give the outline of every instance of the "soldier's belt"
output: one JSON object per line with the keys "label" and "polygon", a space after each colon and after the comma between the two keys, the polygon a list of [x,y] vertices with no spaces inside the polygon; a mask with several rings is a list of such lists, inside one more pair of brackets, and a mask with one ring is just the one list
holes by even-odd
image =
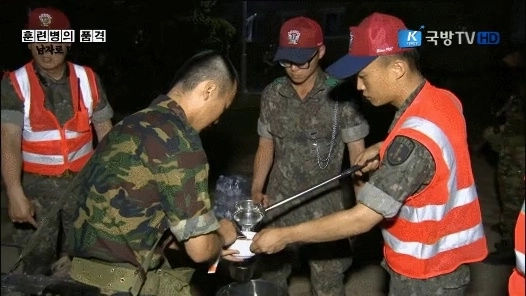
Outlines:
{"label": "soldier's belt", "polygon": [[[128,292],[139,276],[139,269],[130,264],[130,268],[119,266],[117,266],[110,263],[104,263],[97,261],[74,257],[72,261],[72,265],[70,273],[71,278],[79,282],[105,289],[124,292]],[[154,286],[155,276],[148,274],[149,284],[146,281],[141,291],[145,294],[155,295],[157,294],[158,284]]]}
{"label": "soldier's belt", "polygon": [[[133,286],[140,275],[139,269],[129,263],[129,267],[110,263],[91,260],[74,257],[70,273],[71,278],[79,282],[105,289],[124,292],[128,292]],[[165,290],[170,290],[172,295],[182,294],[183,290],[189,288],[189,283],[194,270],[187,268],[181,268],[179,269],[164,270],[160,269],[147,272],[145,281],[140,294],[143,295],[166,295]]]}

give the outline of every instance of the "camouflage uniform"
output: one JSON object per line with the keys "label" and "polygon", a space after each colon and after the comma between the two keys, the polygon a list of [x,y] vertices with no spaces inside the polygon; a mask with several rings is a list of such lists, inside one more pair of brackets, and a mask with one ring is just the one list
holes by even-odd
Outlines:
{"label": "camouflage uniform", "polygon": [[[169,227],[179,242],[217,230],[219,225],[212,211],[208,191],[208,162],[197,131],[190,126],[184,113],[178,104],[166,96],[159,96],[149,107],[125,118],[112,129],[99,145],[95,153],[82,171],[79,189],[79,205],[74,224],[73,251],[74,256],[110,266],[136,270],[144,261],[148,253]],[[112,291],[108,286],[120,283],[116,275],[105,277],[100,275],[108,271],[103,268],[87,274],[72,274],[72,278],[88,284],[104,288],[108,295],[119,290]],[[162,247],[159,243],[150,262],[150,271],[163,265]],[[173,295],[183,295],[182,291],[168,291],[174,288],[168,284],[163,286],[162,278],[157,290],[143,293],[154,295],[165,295],[167,291]],[[173,271],[168,268],[162,271],[163,275]],[[174,282],[169,273],[166,278]],[[186,275],[191,276],[191,272],[187,270]],[[127,283],[130,279],[123,277]]]}
{"label": "camouflage uniform", "polygon": [[[289,80],[285,77],[277,79],[263,91],[258,129],[259,136],[274,140],[274,163],[270,173],[268,186],[266,191],[272,204],[337,175],[341,170],[345,143],[363,139],[369,133],[369,127],[366,121],[355,109],[348,99],[337,103],[329,98],[329,93],[338,81],[320,70],[317,75],[314,87],[304,100],[300,99]],[[313,291],[317,295],[344,295],[343,281],[344,273],[352,263],[348,239],[336,242],[306,245],[301,247],[309,261]],[[267,218],[272,226],[283,226],[292,225],[324,216],[344,209],[342,193],[339,182],[334,182],[306,196],[268,213]],[[263,278],[273,281],[286,289],[287,279],[291,272],[291,261],[296,253],[298,246],[294,246],[262,260],[263,264]],[[331,140],[334,136],[333,146],[331,151]],[[286,212],[282,209],[293,209]],[[333,120],[336,113],[337,121]]]}
{"label": "camouflage uniform", "polygon": [[[46,176],[29,173],[23,173],[22,184],[25,194],[36,206],[36,217],[37,223],[45,215],[68,190],[68,186],[76,173],[68,172],[61,176]],[[49,228],[42,230],[42,240],[24,260],[24,272],[28,274],[49,274],[51,265],[56,259],[57,253],[64,250],[64,239],[59,236],[62,220],[62,227],[68,227],[73,221],[66,221],[66,217],[61,217],[57,214],[49,224]],[[64,76],[58,80],[54,80],[43,73],[35,66],[45,97],[45,107],[55,115],[60,125],[63,125],[74,116],[72,103],[68,67]],[[24,103],[17,95],[9,79],[5,76],[1,82],[1,99],[2,103],[1,116],[2,124],[7,123],[15,124],[23,128],[24,120]],[[99,95],[99,101],[94,110],[91,120],[95,124],[110,120],[113,115],[113,111],[107,100],[105,92],[97,75],[96,79]],[[34,230],[33,226],[26,224],[15,224],[14,241],[19,247],[27,244]],[[58,244],[58,240],[62,240],[62,248]],[[73,204],[69,202],[65,205]],[[64,211],[69,210],[65,207]]]}
{"label": "camouflage uniform", "polygon": [[[357,195],[357,200],[368,207],[388,218],[396,216],[400,208],[407,198],[425,189],[434,176],[436,167],[432,156],[425,146],[410,138],[403,136],[396,136],[386,151],[386,157],[399,159],[398,164],[394,165],[387,161],[383,162],[378,170],[372,173],[369,180]],[[461,265],[451,273],[423,280],[409,278],[394,272],[383,260],[382,265],[390,275],[389,296],[452,295],[463,295],[470,280],[470,271],[466,265]],[[423,82],[406,100],[398,110],[388,132],[392,130],[401,116],[414,100],[424,85]]]}
{"label": "camouflage uniform", "polygon": [[513,250],[513,237],[516,218],[520,210],[525,197],[525,191],[523,177],[525,169],[525,138],[524,127],[525,123],[524,116],[524,99],[520,96],[513,96],[505,114],[506,121],[501,131],[491,136],[488,140],[494,148],[499,154],[499,158],[497,168],[499,195],[502,206],[502,211],[500,221],[500,228],[503,240],[509,250]]}

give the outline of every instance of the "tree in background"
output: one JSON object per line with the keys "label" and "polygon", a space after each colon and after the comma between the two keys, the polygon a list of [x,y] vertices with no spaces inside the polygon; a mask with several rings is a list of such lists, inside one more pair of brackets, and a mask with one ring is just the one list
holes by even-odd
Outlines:
{"label": "tree in background", "polygon": [[193,40],[200,40],[199,44],[195,44],[196,50],[205,49],[213,49],[228,55],[231,42],[236,33],[236,30],[233,25],[223,18],[217,16],[216,9],[215,11],[217,1],[194,1],[194,8],[189,15],[182,16],[177,18],[178,27],[183,28],[192,28],[192,32]]}

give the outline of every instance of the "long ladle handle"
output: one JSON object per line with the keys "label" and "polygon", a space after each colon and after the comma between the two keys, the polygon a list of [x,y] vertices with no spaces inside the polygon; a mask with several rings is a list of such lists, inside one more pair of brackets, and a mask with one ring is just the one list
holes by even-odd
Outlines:
{"label": "long ladle handle", "polygon": [[348,169],[340,173],[340,174],[320,183],[301,192],[295,195],[274,204],[266,208],[265,207],[265,212],[269,211],[278,207],[295,199],[315,190],[331,182],[347,176],[353,174],[358,171],[362,169],[366,166],[371,162],[380,159],[379,155],[377,155],[373,158],[368,160],[362,165],[354,165]]}

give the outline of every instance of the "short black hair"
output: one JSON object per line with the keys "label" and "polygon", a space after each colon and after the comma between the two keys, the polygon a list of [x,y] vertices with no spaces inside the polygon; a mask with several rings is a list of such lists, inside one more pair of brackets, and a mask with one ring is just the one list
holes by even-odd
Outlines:
{"label": "short black hair", "polygon": [[207,80],[215,80],[222,89],[218,90],[222,93],[230,90],[233,85],[238,85],[238,73],[230,59],[213,50],[208,50],[196,54],[183,64],[176,74],[172,86],[179,84],[183,91],[191,91],[200,83]]}
{"label": "short black hair", "polygon": [[413,70],[418,70],[419,72],[420,68],[419,63],[420,55],[419,51],[415,48],[412,48],[408,50],[401,53],[390,55],[383,56],[385,59],[387,64],[388,63],[396,59],[400,59],[408,62],[408,63]]}

